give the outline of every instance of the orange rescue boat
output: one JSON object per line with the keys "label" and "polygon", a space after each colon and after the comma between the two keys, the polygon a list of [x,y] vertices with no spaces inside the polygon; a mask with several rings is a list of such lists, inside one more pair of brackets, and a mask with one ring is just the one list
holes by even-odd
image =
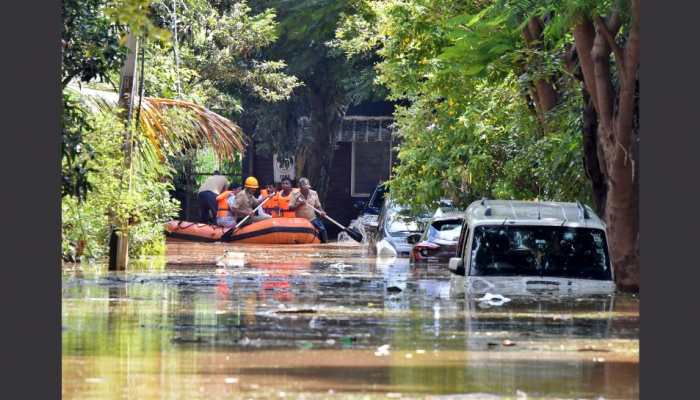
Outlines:
{"label": "orange rescue boat", "polygon": [[[317,235],[317,231],[309,221],[303,218],[272,218],[249,224],[237,230],[227,242],[249,243],[256,244],[303,244],[320,243]],[[174,220],[167,223],[165,227],[167,236],[176,238],[196,241],[213,242],[219,241],[223,235],[229,228],[201,223]]]}

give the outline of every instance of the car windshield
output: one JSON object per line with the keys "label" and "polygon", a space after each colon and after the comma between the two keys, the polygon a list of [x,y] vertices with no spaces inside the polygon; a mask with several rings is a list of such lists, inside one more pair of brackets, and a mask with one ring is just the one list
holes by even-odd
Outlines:
{"label": "car windshield", "polygon": [[533,276],[607,280],[612,279],[604,231],[599,229],[541,226],[502,226],[479,226],[475,228],[472,246],[470,276]]}
{"label": "car windshield", "polygon": [[428,228],[426,239],[428,241],[434,241],[457,242],[461,233],[462,223],[462,219],[452,219],[446,220],[434,221]]}
{"label": "car windshield", "polygon": [[423,220],[428,217],[427,214],[422,214],[418,216],[412,215],[409,209],[397,206],[393,206],[390,210],[387,211],[387,231],[393,236],[400,234],[406,234],[418,232],[422,232],[422,226],[425,226]]}
{"label": "car windshield", "polygon": [[368,207],[378,210],[380,209],[384,201],[386,190],[386,186],[382,185],[376,188],[369,202]]}

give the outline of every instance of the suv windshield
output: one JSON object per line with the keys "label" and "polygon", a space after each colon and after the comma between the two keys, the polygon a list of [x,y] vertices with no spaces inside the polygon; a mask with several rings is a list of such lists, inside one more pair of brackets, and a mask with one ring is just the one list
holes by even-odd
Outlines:
{"label": "suv windshield", "polygon": [[434,221],[428,228],[426,239],[428,241],[434,241],[436,240],[454,242],[458,241],[461,232],[462,224],[462,219],[452,219],[450,220],[446,220]]}
{"label": "suv windshield", "polygon": [[553,226],[502,226],[479,226],[475,228],[472,246],[470,276],[533,276],[607,280],[612,280],[604,232],[598,229],[561,227]]}

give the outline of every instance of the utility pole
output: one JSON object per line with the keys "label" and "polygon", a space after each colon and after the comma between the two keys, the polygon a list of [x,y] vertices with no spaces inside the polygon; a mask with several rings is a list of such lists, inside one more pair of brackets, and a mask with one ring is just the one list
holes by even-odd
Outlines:
{"label": "utility pole", "polygon": [[[124,140],[125,164],[124,169],[127,175],[127,190],[131,191],[132,147],[132,141],[131,122],[134,106],[134,101],[136,90],[136,71],[138,48],[139,44],[138,39],[134,33],[130,32],[127,38],[127,56],[121,72],[121,79],[118,105],[121,111],[121,115],[124,119],[126,124],[126,128]],[[129,238],[128,226],[125,226],[120,229],[112,229],[109,247],[109,271],[115,271],[116,270],[121,271],[126,270],[128,263],[128,236]]]}

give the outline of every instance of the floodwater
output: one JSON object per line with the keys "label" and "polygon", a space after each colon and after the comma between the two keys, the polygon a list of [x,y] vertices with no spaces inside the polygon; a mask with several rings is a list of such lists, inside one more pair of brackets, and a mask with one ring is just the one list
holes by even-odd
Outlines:
{"label": "floodwater", "polygon": [[450,297],[451,275],[443,265],[412,267],[404,260],[379,260],[368,257],[362,245],[342,244],[279,247],[169,242],[166,266],[155,262],[136,265],[127,273],[108,273],[103,266],[63,266],[62,398],[101,399],[335,398],[534,399],[546,398],[629,399],[639,398],[639,299],[625,294],[575,298],[522,297],[496,306],[478,302],[475,298]]}

